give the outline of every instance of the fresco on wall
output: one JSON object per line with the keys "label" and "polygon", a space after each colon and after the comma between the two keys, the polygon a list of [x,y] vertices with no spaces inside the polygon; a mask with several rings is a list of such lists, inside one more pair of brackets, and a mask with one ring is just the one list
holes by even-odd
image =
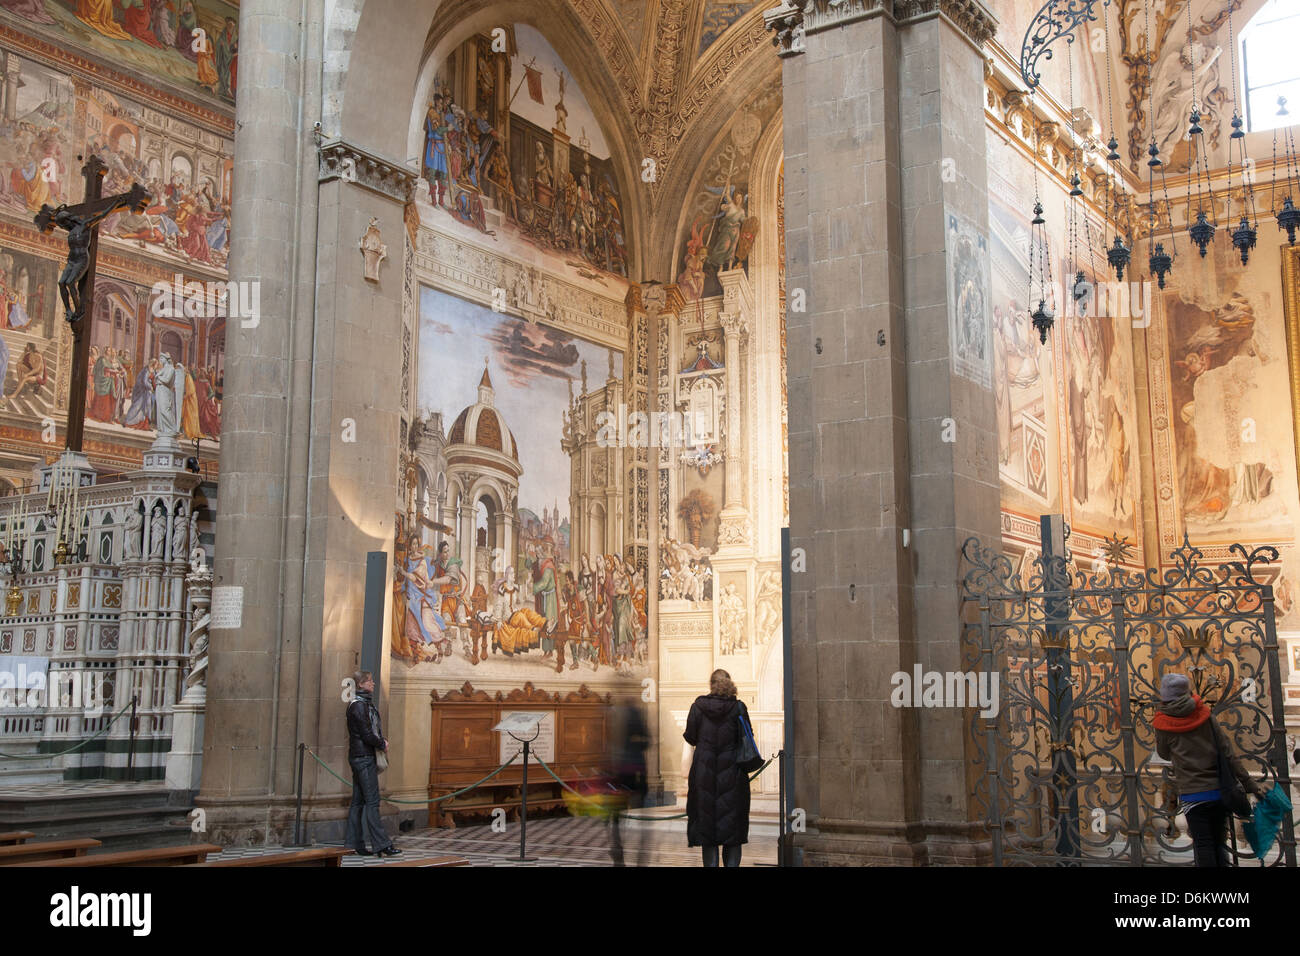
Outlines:
{"label": "fresco on wall", "polygon": [[107,168],[102,189],[105,195],[126,191],[134,181],[146,186],[153,203],[139,215],[125,209],[107,218],[100,226],[101,237],[119,240],[137,249],[186,264],[222,270],[228,257],[233,145],[183,121],[175,120],[95,86],[73,85],[67,76],[8,52],[8,67],[19,79],[0,116],[0,210],[28,222],[43,204],[76,203],[84,198],[83,157],[97,154]]}
{"label": "fresco on wall", "polygon": [[[1143,308],[1140,288],[1134,304],[1090,294],[1080,305],[1065,301],[1068,275],[1072,286],[1075,268],[1063,261],[1067,220],[1064,191],[1052,184],[1043,190],[1044,207],[1062,212],[1047,217],[1047,261],[1053,277],[1048,296],[1057,318],[1044,345],[1029,318],[1030,223],[1023,196],[1033,195],[1032,165],[1006,145],[990,137],[990,188],[989,229],[992,276],[993,377],[1003,509],[1035,522],[1042,513],[1063,513],[1073,528],[1101,539],[1117,533],[1141,548],[1137,415],[1130,311]],[[1107,272],[1077,264],[1092,285],[1108,280]],[[1025,527],[1020,536],[1037,540]]]}
{"label": "fresco on wall", "polygon": [[718,272],[738,268],[748,270],[750,253],[760,228],[774,229],[775,223],[762,223],[749,205],[751,168],[755,158],[755,148],[763,132],[780,106],[780,83],[769,83],[752,96],[731,119],[724,133],[707,154],[693,193],[686,204],[681,225],[676,284],[687,303],[722,294]]}
{"label": "fresco on wall", "polygon": [[988,304],[990,292],[988,239],[967,220],[954,214],[947,214],[946,242],[948,281],[949,338],[953,345],[952,364],[955,372],[985,387],[990,385],[989,332],[990,328]]}
{"label": "fresco on wall", "polygon": [[[1065,345],[1066,380],[1064,384],[1065,440],[1068,478],[1065,483],[1071,507],[1069,513],[1072,526],[1106,537],[1118,532],[1133,541],[1140,540],[1138,496],[1137,403],[1134,388],[1131,316],[1100,314],[1094,299],[1081,315],[1068,314],[1061,318]],[[1084,272],[1090,282],[1106,281],[1107,276]]]}
{"label": "fresco on wall", "polygon": [[573,263],[626,277],[628,256],[621,199],[613,163],[595,116],[568,68],[537,31],[522,24],[510,28],[511,50],[494,52],[490,36],[475,36],[455,50],[434,79],[434,89],[425,115],[422,175],[428,185],[431,205],[494,239],[503,228],[539,246],[581,260]]}
{"label": "fresco on wall", "polygon": [[621,395],[622,354],[543,324],[528,323],[429,288],[420,289],[419,420],[412,464],[419,490],[405,515],[399,514],[391,646],[393,656],[440,678],[524,680],[561,675],[580,681],[645,672],[648,659],[645,568],[638,567],[622,545],[621,496],[611,497],[611,469],[598,444],[595,410]]}
{"label": "fresco on wall", "polygon": [[214,304],[189,316],[186,309],[156,309],[156,285],[193,280],[195,269],[207,270],[207,281],[221,279],[229,243],[231,143],[188,123],[27,59],[8,49],[0,49],[10,76],[17,78],[0,95],[0,352],[0,420],[17,446],[40,446],[44,419],[64,420],[72,349],[56,284],[67,249],[59,235],[41,236],[31,219],[43,204],[76,203],[83,199],[82,157],[94,152],[107,166],[103,189],[106,194],[126,191],[134,180],[145,184],[154,201],[141,215],[126,210],[106,218],[100,226],[100,267],[90,325],[91,355],[88,363],[87,424],[95,455],[130,462],[155,435],[152,383],[163,351],[184,369],[181,440],[219,441],[224,367],[225,309]]}
{"label": "fresco on wall", "polygon": [[1279,315],[1268,307],[1268,295],[1238,289],[1216,301],[1203,301],[1195,295],[1172,291],[1164,300],[1168,346],[1167,367],[1174,463],[1181,513],[1189,535],[1219,541],[1264,541],[1291,536],[1294,492],[1291,408],[1277,397],[1289,394],[1286,353]]}
{"label": "fresco on wall", "polygon": [[108,60],[114,68],[127,68],[179,87],[191,94],[203,93],[233,104],[238,74],[238,5],[220,0],[0,0],[0,10],[9,13],[23,29],[54,40],[61,46],[71,43]]}
{"label": "fresco on wall", "polygon": [[743,0],[739,3],[734,0],[707,0],[703,7],[699,49],[697,54],[702,55],[728,28],[755,6],[757,0]]}
{"label": "fresco on wall", "polygon": [[[1029,218],[1001,198],[991,197],[989,216],[993,342],[993,381],[998,432],[998,455],[1003,507],[1029,517],[1061,510],[1060,483],[1054,462],[1059,460],[1058,410],[1054,386],[1054,333],[1044,346],[1030,323],[1027,303],[1029,292]],[[1007,184],[997,179],[996,185],[1007,189]],[[991,168],[991,190],[996,182]]]}

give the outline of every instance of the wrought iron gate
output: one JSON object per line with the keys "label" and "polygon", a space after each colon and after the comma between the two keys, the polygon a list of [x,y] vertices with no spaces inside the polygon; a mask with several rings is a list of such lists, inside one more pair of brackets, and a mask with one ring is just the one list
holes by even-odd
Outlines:
{"label": "wrought iron gate", "polygon": [[[971,537],[962,548],[968,569],[961,586],[967,667],[999,675],[1000,708],[994,717],[973,716],[971,727],[976,757],[975,805],[990,831],[995,865],[1191,865],[1190,840],[1179,821],[1170,767],[1156,755],[1152,723],[1161,675],[1173,671],[1187,675],[1256,781],[1276,781],[1291,795],[1272,586],[1256,578],[1264,566],[1278,564],[1276,548],[1231,546],[1233,560],[1216,567],[1199,564],[1202,553],[1186,541],[1172,555],[1173,567],[1136,573],[1118,567],[1121,543],[1115,540],[1107,567],[1089,574],[1072,568],[1062,546],[1055,555],[1045,532],[1045,556],[1026,561],[1024,570]],[[1295,866],[1294,824],[1289,814],[1265,864]],[[1255,858],[1234,830],[1233,844],[1239,860]]]}

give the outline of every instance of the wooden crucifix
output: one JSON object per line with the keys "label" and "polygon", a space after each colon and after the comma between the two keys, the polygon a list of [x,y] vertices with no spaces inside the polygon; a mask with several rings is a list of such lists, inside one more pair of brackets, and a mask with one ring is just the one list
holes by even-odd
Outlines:
{"label": "wooden crucifix", "polygon": [[52,207],[43,204],[34,221],[43,233],[51,233],[56,226],[67,231],[68,254],[64,270],[59,279],[60,294],[74,339],[74,345],[65,448],[70,451],[82,451],[90,343],[86,307],[92,305],[96,269],[99,223],[113,213],[127,207],[140,214],[149,204],[150,196],[139,183],[134,183],[127,193],[101,198],[102,180],[108,167],[96,156],[92,155],[81,169],[85,180],[85,200],[80,205]]}

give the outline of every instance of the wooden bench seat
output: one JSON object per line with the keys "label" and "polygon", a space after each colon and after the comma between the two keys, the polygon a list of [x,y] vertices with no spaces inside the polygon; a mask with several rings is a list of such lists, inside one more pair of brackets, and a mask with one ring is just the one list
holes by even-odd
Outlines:
{"label": "wooden bench seat", "polygon": [[100,853],[33,864],[25,862],[19,865],[37,865],[67,867],[166,867],[202,863],[209,854],[221,852],[222,847],[214,844],[189,844],[180,846]]}
{"label": "wooden bench seat", "polygon": [[38,865],[69,858],[82,858],[90,848],[101,846],[101,841],[88,838],[79,838],[35,843],[24,843],[4,846],[0,846],[0,866],[12,866],[33,863]]}
{"label": "wooden bench seat", "polygon": [[0,846],[23,844],[27,840],[35,836],[35,834],[29,831],[11,831],[7,832],[0,832]]}
{"label": "wooden bench seat", "polygon": [[355,853],[351,848],[339,847],[319,847],[296,851],[275,853],[224,860],[217,860],[192,865],[210,867],[341,867],[343,857]]}

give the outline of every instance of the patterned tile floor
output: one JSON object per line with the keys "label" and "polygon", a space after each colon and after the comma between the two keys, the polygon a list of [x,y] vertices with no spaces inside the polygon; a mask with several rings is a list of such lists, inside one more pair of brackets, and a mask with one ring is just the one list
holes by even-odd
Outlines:
{"label": "patterned tile floor", "polygon": [[[466,858],[471,865],[490,867],[513,866],[611,866],[609,825],[590,818],[553,817],[529,822],[527,829],[527,855],[535,860],[519,861],[519,825],[509,822],[506,833],[494,833],[489,824],[449,830],[425,830],[396,835],[395,842],[404,852],[395,859],[350,856],[344,859],[343,866],[381,866],[418,858],[454,855]],[[628,865],[699,867],[701,851],[687,847],[683,821],[625,822],[624,845]],[[753,822],[741,865],[775,865],[775,827],[762,822]],[[282,847],[243,847],[228,849],[208,860],[239,858],[283,851]],[[644,852],[638,849],[644,837]]]}

